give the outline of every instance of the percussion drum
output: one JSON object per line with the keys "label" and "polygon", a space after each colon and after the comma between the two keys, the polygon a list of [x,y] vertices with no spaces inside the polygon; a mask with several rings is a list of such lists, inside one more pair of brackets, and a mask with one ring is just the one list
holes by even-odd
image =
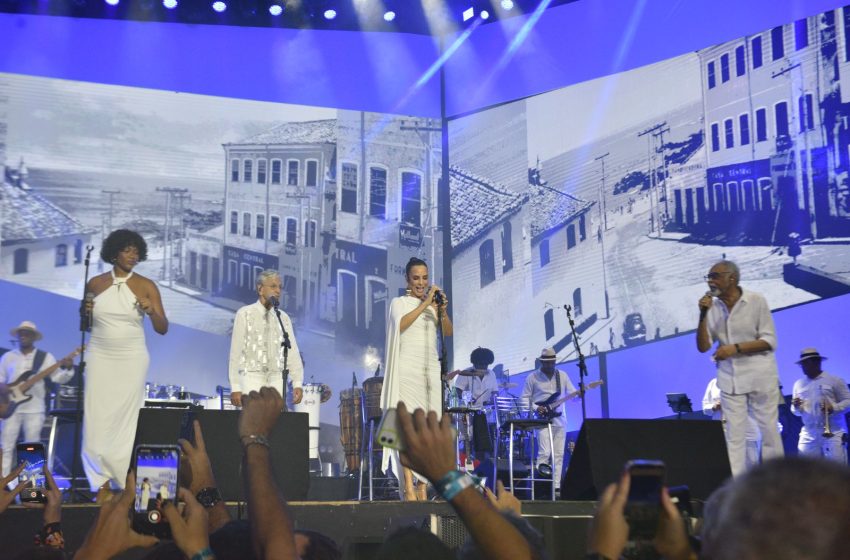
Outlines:
{"label": "percussion drum", "polygon": [[363,382],[363,390],[365,398],[366,419],[382,418],[383,412],[380,402],[383,382],[383,376],[367,378]]}
{"label": "percussion drum", "polygon": [[301,402],[293,406],[294,412],[307,413],[309,418],[308,422],[309,428],[309,459],[319,459],[319,441],[320,419],[320,408],[322,393],[322,384],[312,383],[307,383],[302,386],[303,396]]}
{"label": "percussion drum", "polygon": [[363,404],[363,391],[358,388],[344,389],[340,395],[340,403],[339,407],[340,417],[341,441],[344,450],[347,470],[351,472],[359,470],[363,424],[362,408]]}

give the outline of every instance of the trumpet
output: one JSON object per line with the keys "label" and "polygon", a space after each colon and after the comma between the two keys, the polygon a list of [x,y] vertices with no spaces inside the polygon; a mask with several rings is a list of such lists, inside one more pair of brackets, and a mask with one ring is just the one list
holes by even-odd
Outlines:
{"label": "trumpet", "polygon": [[830,412],[829,413],[828,401],[824,397],[823,391],[823,387],[820,385],[821,402],[821,406],[823,410],[824,418],[824,430],[822,434],[822,438],[832,438],[835,434],[831,430],[829,422],[829,418]]}

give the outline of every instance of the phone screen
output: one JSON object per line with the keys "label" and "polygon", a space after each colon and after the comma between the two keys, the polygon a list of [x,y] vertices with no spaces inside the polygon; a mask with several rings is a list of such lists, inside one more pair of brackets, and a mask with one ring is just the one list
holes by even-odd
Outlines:
{"label": "phone screen", "polygon": [[628,500],[625,509],[625,513],[629,526],[629,540],[650,540],[656,535],[660,511],[661,494],[664,483],[665,467],[662,461],[636,460],[628,462],[627,469],[630,475],[630,484]]}
{"label": "phone screen", "polygon": [[628,501],[634,503],[656,504],[660,503],[660,496],[663,484],[663,469],[633,469],[631,473],[631,478]]}
{"label": "phone screen", "polygon": [[141,445],[136,447],[136,487],[135,510],[141,512],[156,509],[157,500],[175,500],[177,491],[177,480],[179,464],[179,449],[175,446],[147,446]]}
{"label": "phone screen", "polygon": [[46,488],[46,482],[44,473],[45,459],[45,453],[43,445],[39,444],[20,444],[16,447],[18,458],[18,465],[23,464],[24,468],[18,476],[18,484],[30,484],[34,488]]}

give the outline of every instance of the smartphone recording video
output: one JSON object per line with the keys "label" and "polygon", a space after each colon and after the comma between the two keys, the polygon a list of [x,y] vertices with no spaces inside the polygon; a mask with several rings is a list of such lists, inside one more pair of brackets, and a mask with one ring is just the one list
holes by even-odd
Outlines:
{"label": "smartphone recording video", "polygon": [[167,445],[138,445],[135,450],[134,461],[136,468],[136,481],[133,523],[133,528],[140,533],[153,535],[159,538],[170,538],[171,534],[170,527],[158,507],[166,500],[175,501],[178,487],[177,481],[180,456],[180,450],[177,446]]}
{"label": "smartphone recording video", "polygon": [[46,480],[44,471],[46,456],[44,446],[40,443],[19,443],[16,447],[18,465],[24,464],[23,469],[18,476],[18,483],[28,486],[20,495],[21,502],[31,502],[42,503],[46,502]]}
{"label": "smartphone recording video", "polygon": [[629,540],[650,540],[654,538],[657,530],[661,504],[661,494],[665,479],[665,466],[662,461],[646,460],[634,460],[628,462],[626,467],[630,475],[630,486],[628,499],[625,510],[626,518],[629,524]]}

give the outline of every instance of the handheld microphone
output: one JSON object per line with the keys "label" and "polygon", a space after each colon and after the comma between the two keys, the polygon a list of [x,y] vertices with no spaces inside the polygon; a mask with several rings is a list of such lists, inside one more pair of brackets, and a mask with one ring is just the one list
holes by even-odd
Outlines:
{"label": "handheld microphone", "polygon": [[436,290],[434,294],[434,302],[438,305],[443,305],[445,301],[442,291],[438,290]]}
{"label": "handheld microphone", "polygon": [[93,292],[86,292],[81,309],[80,320],[80,331],[91,332],[92,328],[92,315],[88,305],[92,303],[95,296]]}
{"label": "handheld microphone", "polygon": [[269,296],[267,299],[270,305],[276,309],[279,307],[279,300],[274,296]]}
{"label": "handheld microphone", "polygon": [[[700,309],[700,322],[705,319],[706,316],[709,309],[710,308],[706,307]],[[717,294],[715,289],[711,289],[711,290],[706,291],[705,296],[712,297],[712,298],[717,297],[718,294]]]}

